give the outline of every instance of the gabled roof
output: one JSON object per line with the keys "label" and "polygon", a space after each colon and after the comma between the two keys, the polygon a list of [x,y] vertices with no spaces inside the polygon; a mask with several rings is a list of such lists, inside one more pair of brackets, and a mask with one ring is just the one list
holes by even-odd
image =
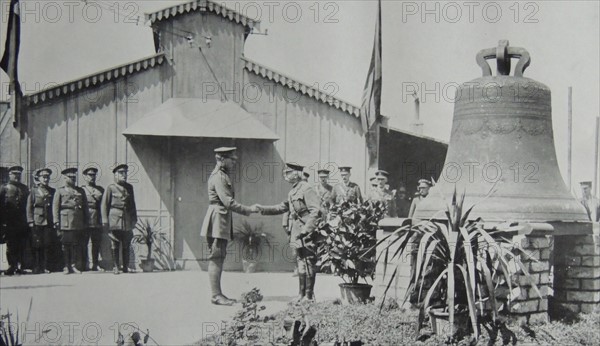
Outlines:
{"label": "gabled roof", "polygon": [[360,117],[360,108],[348,102],[335,97],[325,92],[315,88],[281,73],[275,71],[249,59],[242,56],[244,63],[244,68],[251,72],[287,87],[336,108],[356,117]]}
{"label": "gabled roof", "polygon": [[236,23],[241,24],[250,28],[256,27],[258,29],[260,21],[246,16],[236,11],[216,2],[209,0],[194,0],[169,7],[163,9],[155,12],[145,14],[146,21],[150,21],[150,25],[167,18],[176,16],[198,10],[211,12],[228,19]]}
{"label": "gabled roof", "polygon": [[25,95],[25,99],[28,105],[34,105],[49,99],[76,92],[99,84],[144,70],[162,64],[165,59],[164,52],[159,53],[140,59],[91,74],[78,79],[66,82],[31,94]]}

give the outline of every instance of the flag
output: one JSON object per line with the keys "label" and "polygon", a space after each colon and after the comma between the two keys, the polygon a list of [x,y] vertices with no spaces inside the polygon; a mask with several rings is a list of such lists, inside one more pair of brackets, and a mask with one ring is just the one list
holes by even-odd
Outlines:
{"label": "flag", "polygon": [[6,72],[9,78],[9,93],[12,95],[11,100],[11,107],[13,114],[15,128],[17,127],[19,122],[20,106],[22,96],[22,92],[20,87],[18,75],[18,58],[20,43],[20,22],[19,0],[11,0],[10,5],[7,30],[4,53],[0,61],[0,68]]}
{"label": "flag", "polygon": [[361,120],[363,131],[367,132],[372,127],[380,113],[382,85],[382,60],[381,27],[381,0],[378,0],[378,9],[376,22],[374,42],[372,55],[367,77],[363,93],[361,108]]}

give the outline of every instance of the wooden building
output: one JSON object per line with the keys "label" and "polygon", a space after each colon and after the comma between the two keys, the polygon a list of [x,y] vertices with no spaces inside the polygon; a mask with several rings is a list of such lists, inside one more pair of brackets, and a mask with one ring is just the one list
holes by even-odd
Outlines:
{"label": "wooden building", "polygon": [[[138,212],[141,218],[159,218],[172,239],[176,257],[184,268],[197,268],[208,253],[198,232],[208,205],[206,182],[215,164],[213,148],[226,145],[238,147],[240,158],[234,180],[236,199],[245,204],[274,204],[285,199],[291,186],[282,179],[283,162],[293,161],[310,167],[313,181],[318,168],[328,164],[333,173],[332,182],[339,182],[338,165],[353,166],[352,179],[364,189],[368,174],[366,145],[357,107],[244,57],[244,43],[250,31],[260,23],[209,0],[196,0],[146,15],[160,40],[160,48],[156,54],[61,84],[25,97],[26,109],[18,131],[4,115],[2,120],[0,158],[2,165],[22,164],[29,172],[46,165],[56,173],[67,166],[77,166],[81,169],[93,165],[100,168],[99,184],[105,186],[112,182],[112,168],[123,161],[131,166],[129,178],[135,189]],[[438,175],[446,153],[446,144],[396,130],[381,129],[379,166],[392,172],[392,185],[404,180],[409,187],[415,187],[423,166],[430,170],[425,176]],[[291,270],[294,264],[279,217],[254,216],[247,218],[253,224],[263,223],[265,232],[273,234],[272,247],[263,251],[260,259],[262,270]],[[229,269],[241,269],[240,251],[233,245],[227,261]],[[50,185],[61,186],[59,176],[55,173]],[[421,150],[427,150],[428,156],[413,156]],[[235,215],[234,225],[245,217]],[[409,159],[402,158],[412,152]]]}

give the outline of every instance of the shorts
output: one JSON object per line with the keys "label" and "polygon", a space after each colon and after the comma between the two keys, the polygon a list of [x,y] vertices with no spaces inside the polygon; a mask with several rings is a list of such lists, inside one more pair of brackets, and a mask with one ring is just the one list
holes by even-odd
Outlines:
{"label": "shorts", "polygon": [[213,260],[221,259],[224,260],[226,256],[227,250],[228,240],[225,239],[208,237],[207,240],[208,246],[210,253],[208,259]]}

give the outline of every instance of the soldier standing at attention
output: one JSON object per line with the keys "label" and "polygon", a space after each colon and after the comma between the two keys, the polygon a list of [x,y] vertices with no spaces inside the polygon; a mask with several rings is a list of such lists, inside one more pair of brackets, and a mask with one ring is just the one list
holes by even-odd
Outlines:
{"label": "soldier standing at attention", "polygon": [[212,294],[211,303],[217,305],[233,305],[236,301],[225,296],[221,289],[221,279],[228,241],[233,240],[232,212],[244,215],[248,215],[259,210],[241,204],[236,201],[232,181],[229,175],[233,170],[238,159],[235,147],[221,147],[214,150],[217,165],[208,179],[208,188],[209,206],[201,228],[201,236],[205,237],[210,251],[208,273]]}
{"label": "soldier standing at attention", "polygon": [[57,190],[54,195],[53,202],[53,219],[61,241],[65,267],[65,274],[82,273],[73,266],[76,256],[77,241],[80,237],[80,233],[86,229],[88,216],[87,209],[87,202],[85,192],[80,188],[76,186],[77,172],[77,168],[68,168],[60,172],[64,175],[65,185]]}
{"label": "soldier standing at attention", "polygon": [[580,183],[582,191],[582,197],[580,202],[585,208],[589,218],[591,222],[596,222],[600,221],[600,200],[592,195],[591,191],[592,189],[592,181],[584,181]]}
{"label": "soldier standing at attention", "polygon": [[121,246],[122,252],[122,270],[124,274],[129,272],[129,262],[130,246],[133,235],[133,229],[137,222],[137,212],[133,188],[131,184],[127,183],[128,166],[125,164],[119,164],[113,170],[115,183],[108,186],[101,200],[101,208],[102,224],[103,228],[107,230],[111,239],[111,243],[113,262],[113,274],[119,274],[119,246]]}
{"label": "soldier standing at attention", "polygon": [[355,183],[350,181],[351,172],[351,167],[347,166],[342,166],[344,167],[339,167],[341,178],[342,176],[342,182],[338,184],[334,187],[336,205],[344,201],[347,201],[355,203],[362,203],[363,199],[361,194],[360,187]]}
{"label": "soldier standing at attention", "polygon": [[82,270],[88,271],[88,244],[91,238],[92,248],[92,271],[99,271],[98,265],[100,249],[102,238],[102,220],[100,211],[102,198],[105,190],[100,186],[96,185],[96,180],[98,169],[94,167],[89,167],[82,172],[86,183],[81,186],[86,194],[88,214],[88,228],[82,234],[80,250],[81,252],[80,257],[82,260]]}
{"label": "soldier standing at attention", "polygon": [[322,170],[318,170],[319,183],[315,184],[315,189],[320,199],[321,203],[321,213],[325,216],[328,212],[331,206],[335,204],[335,193],[333,187],[328,182],[330,171],[325,169],[320,169]]}
{"label": "soldier standing at attention", "polygon": [[28,235],[26,209],[26,203],[29,192],[28,187],[21,183],[21,175],[23,171],[23,167],[19,166],[13,166],[9,168],[9,181],[0,187],[0,236],[3,236],[6,242],[6,254],[9,266],[5,274],[8,275],[21,274],[23,269],[18,266],[23,264],[23,255],[25,243]]}
{"label": "soldier standing at attention", "polygon": [[368,200],[375,201],[380,201],[386,205],[386,217],[397,217],[395,190],[390,190],[388,185],[387,185],[389,173],[383,170],[379,170],[375,172],[375,175],[377,186],[371,189],[370,193],[367,198]]}
{"label": "soldier standing at attention", "polygon": [[296,252],[299,277],[299,295],[296,301],[305,300],[314,300],[314,289],[316,277],[316,244],[311,242],[308,236],[315,231],[320,213],[320,200],[315,190],[306,182],[302,180],[303,170],[302,166],[290,163],[286,163],[287,167],[284,171],[284,176],[285,180],[292,184],[292,188],[288,195],[288,199],[280,204],[272,206],[266,206],[256,205],[263,215],[278,215],[286,212],[290,212],[290,245]]}
{"label": "soldier standing at attention", "polygon": [[31,241],[34,257],[34,266],[33,273],[36,274],[47,272],[47,260],[49,257],[50,247],[56,237],[55,233],[52,208],[55,189],[48,185],[52,171],[48,168],[43,168],[35,171],[35,178],[38,184],[32,188],[27,201],[27,220],[32,232]]}
{"label": "soldier standing at attention", "polygon": [[428,193],[429,195],[429,190],[432,185],[432,183],[428,180],[424,179],[420,179],[418,182],[418,186],[417,187],[418,191],[418,195],[414,197],[410,207],[410,210],[408,216],[410,218],[412,218],[418,205],[420,201],[427,197]]}

